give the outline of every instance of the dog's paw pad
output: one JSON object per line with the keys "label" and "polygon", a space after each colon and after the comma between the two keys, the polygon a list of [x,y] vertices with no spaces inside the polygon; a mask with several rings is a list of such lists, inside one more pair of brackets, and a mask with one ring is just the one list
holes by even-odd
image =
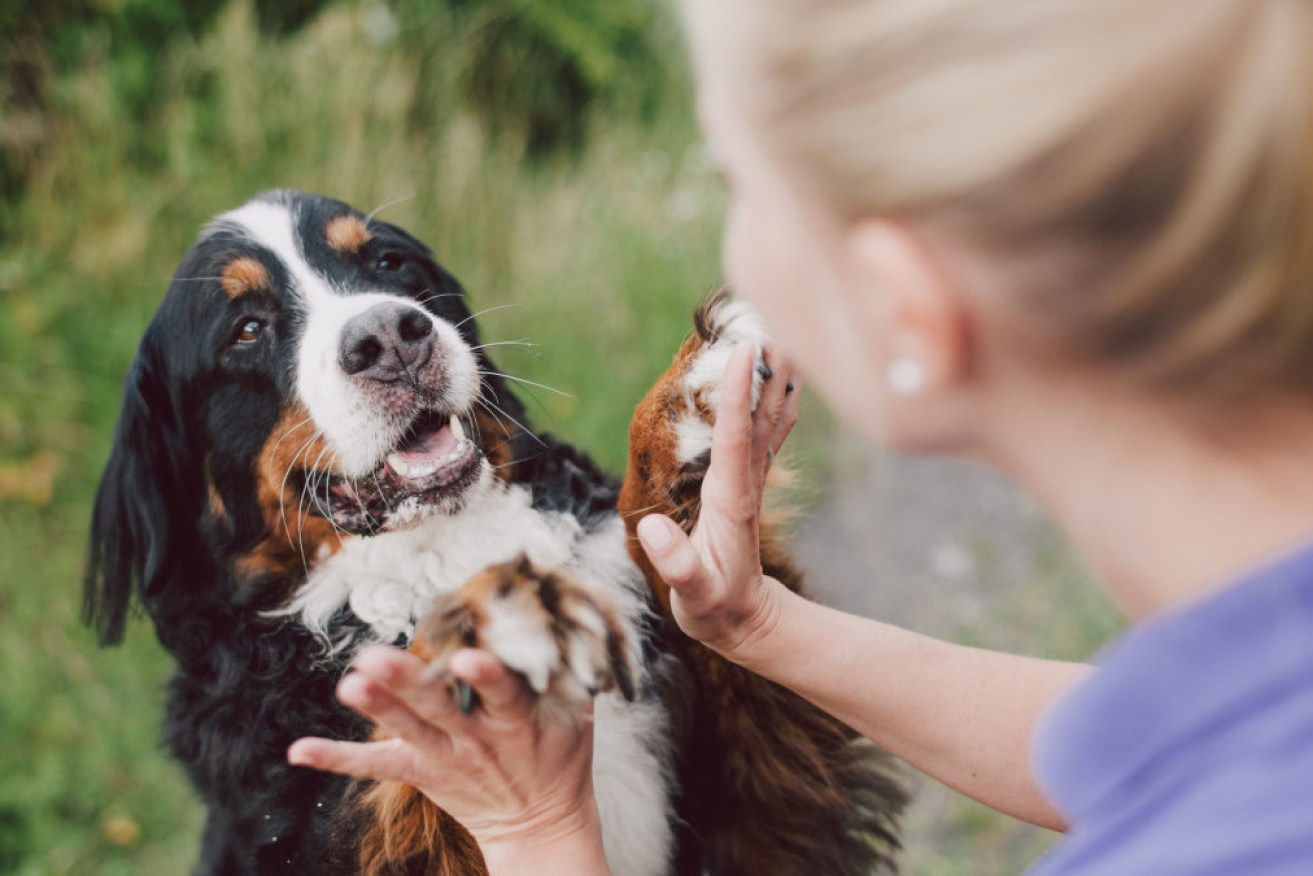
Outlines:
{"label": "dog's paw pad", "polygon": [[[430,661],[434,672],[444,672],[448,657],[463,646],[489,650],[511,669],[521,674],[537,695],[571,704],[581,704],[597,693],[618,689],[629,700],[635,693],[623,633],[610,607],[565,572],[543,569],[523,558],[487,568],[453,593],[440,597],[420,624],[411,650]],[[463,710],[468,711],[473,703],[468,690],[456,690]]]}

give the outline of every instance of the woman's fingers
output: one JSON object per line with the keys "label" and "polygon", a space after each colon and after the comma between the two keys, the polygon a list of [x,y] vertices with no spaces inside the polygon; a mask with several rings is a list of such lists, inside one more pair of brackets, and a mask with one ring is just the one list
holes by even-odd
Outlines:
{"label": "woman's fingers", "polygon": [[687,599],[695,597],[705,582],[706,575],[701,556],[686,534],[670,518],[657,514],[651,514],[641,519],[637,526],[637,534],[646,554],[664,581]]}
{"label": "woman's fingers", "polygon": [[764,380],[756,408],[752,409],[751,398],[755,353],[749,345],[743,345],[734,351],[727,366],[712,436],[711,461],[704,488],[704,510],[709,503],[713,511],[745,510],[743,506],[751,507],[750,517],[755,517],[765,473],[773,456],[779,449],[796,422],[800,395],[793,367],[784,357],[770,349],[765,350],[764,360],[771,377]]}
{"label": "woman's fingers", "polygon": [[780,449],[796,424],[799,416],[801,393],[800,379],[795,373],[790,372],[787,384],[785,400],[780,417],[774,424],[769,443],[772,453],[777,453]]}
{"label": "woman's fingers", "polygon": [[362,743],[338,741],[315,737],[308,737],[297,740],[290,746],[287,757],[289,763],[363,779],[373,779],[382,781],[397,780],[413,784],[416,780],[416,759],[412,751],[398,740]]}
{"label": "woman's fingers", "polygon": [[431,673],[429,665],[411,653],[387,646],[375,645],[363,650],[353,663],[354,674],[371,678],[381,683],[409,703],[419,716],[430,722],[445,723],[455,720],[459,711],[447,676]]}
{"label": "woman's fingers", "polygon": [[775,433],[788,408],[792,394],[789,388],[791,381],[791,365],[771,349],[766,349],[764,358],[772,377],[764,381],[757,408],[753,415],[753,441],[752,463],[759,470],[764,469],[763,462],[778,449],[773,443]]}
{"label": "woman's fingers", "polygon": [[[361,672],[352,672],[338,684],[337,695],[340,702],[368,717],[394,737],[402,739],[423,751],[435,756],[447,753],[451,748],[451,738],[443,727],[434,721],[418,714],[411,707],[410,702],[421,706],[432,697],[412,698],[407,702],[382,683]],[[445,719],[452,723],[458,723],[457,719],[462,717],[450,708],[443,710]],[[451,697],[443,691],[444,700]]]}
{"label": "woman's fingers", "polygon": [[487,651],[472,649],[464,649],[453,654],[448,665],[452,675],[471,686],[477,693],[482,708],[489,717],[508,722],[526,722],[532,718],[535,697],[525,681],[506,667],[502,661]]}
{"label": "woman's fingers", "polygon": [[751,409],[751,393],[754,370],[755,351],[748,345],[741,345],[731,353],[720,390],[720,397],[712,432],[711,465],[707,475],[707,481],[723,481],[732,492],[738,484],[746,485],[749,479],[753,438],[753,419]]}

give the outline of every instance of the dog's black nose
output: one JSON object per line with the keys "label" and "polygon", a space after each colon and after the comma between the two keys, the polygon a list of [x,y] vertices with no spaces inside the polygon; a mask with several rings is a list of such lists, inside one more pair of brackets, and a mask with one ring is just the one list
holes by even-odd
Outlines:
{"label": "dog's black nose", "polygon": [[427,314],[413,306],[398,302],[389,302],[376,305],[349,320],[342,330],[338,361],[346,374],[383,381],[393,381],[423,366],[432,354],[434,342],[433,322]]}

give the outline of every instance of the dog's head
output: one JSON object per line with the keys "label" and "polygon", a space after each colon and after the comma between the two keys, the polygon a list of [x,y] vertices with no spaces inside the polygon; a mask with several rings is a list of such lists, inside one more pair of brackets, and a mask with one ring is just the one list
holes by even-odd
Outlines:
{"label": "dog's head", "polygon": [[85,612],[107,643],[121,638],[135,579],[145,608],[157,619],[212,600],[264,605],[288,594],[275,592],[349,539],[407,527],[430,515],[455,513],[517,455],[522,410],[484,354],[462,289],[418,240],[395,226],[372,220],[337,200],[278,190],[212,220],[183,261],[143,340],[126,381],[115,444],[95,502]]}

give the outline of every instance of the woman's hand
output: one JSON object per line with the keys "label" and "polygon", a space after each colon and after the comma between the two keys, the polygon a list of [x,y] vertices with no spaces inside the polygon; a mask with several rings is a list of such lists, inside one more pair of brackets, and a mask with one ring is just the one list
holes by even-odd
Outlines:
{"label": "woman's hand", "polygon": [[763,491],[770,464],[796,421],[799,397],[790,365],[767,351],[766,362],[772,376],[764,381],[756,412],[750,409],[755,352],[746,346],[734,351],[726,370],[713,434],[710,464],[702,486],[699,519],[690,537],[671,520],[661,515],[650,515],[639,522],[637,532],[647,556],[671,588],[671,610],[682,631],[732,660],[749,663],[752,644],[769,634],[782,609],[784,588],[778,581],[762,574],[759,530]]}
{"label": "woman's hand", "polygon": [[477,841],[492,872],[606,873],[591,772],[593,745],[591,707],[574,717],[535,708],[535,698],[526,683],[488,652],[469,649],[458,652],[450,659],[450,673],[476,690],[482,707],[467,715],[460,712],[449,680],[426,675],[427,664],[407,652],[380,646],[364,650],[338,688],[339,701],[370,718],[394,737],[389,740],[359,743],[313,738],[299,739],[287,752],[290,763],[368,779],[401,781],[416,787],[465,827]]}

